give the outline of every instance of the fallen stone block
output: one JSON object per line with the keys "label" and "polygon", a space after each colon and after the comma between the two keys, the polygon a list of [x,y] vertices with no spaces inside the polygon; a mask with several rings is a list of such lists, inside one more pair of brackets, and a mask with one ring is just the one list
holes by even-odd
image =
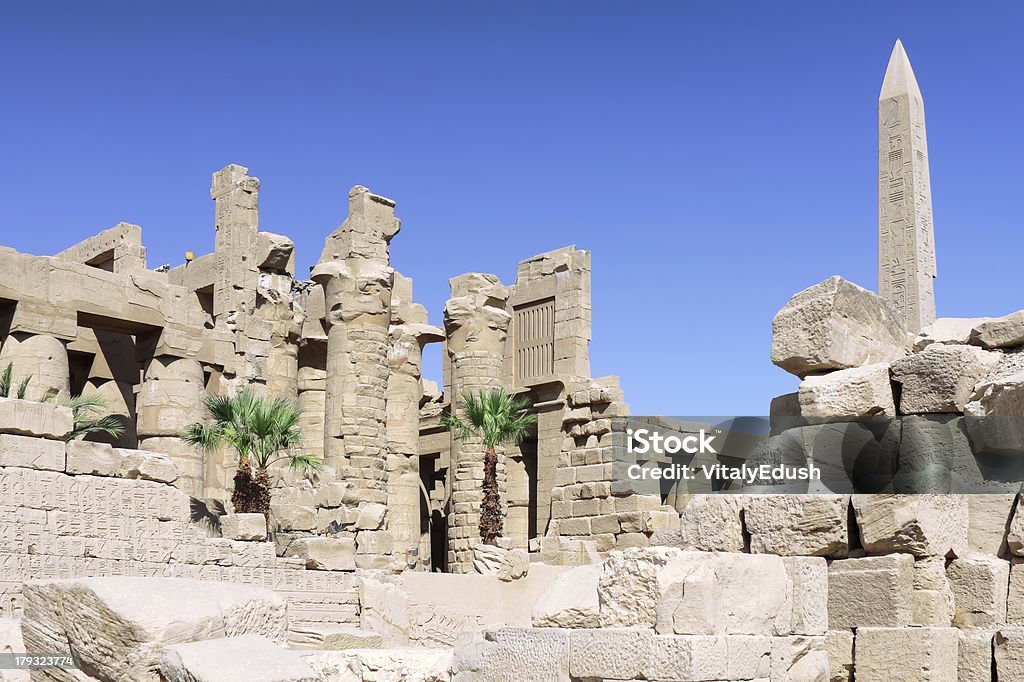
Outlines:
{"label": "fallen stone block", "polygon": [[856,633],[855,648],[855,670],[857,682],[891,682],[895,680],[957,680],[959,635],[956,628],[889,628],[859,627]]}
{"label": "fallen stone block", "polygon": [[0,398],[0,433],[33,436],[61,441],[73,430],[73,415],[70,408],[47,403],[11,398]]}
{"label": "fallen stone block", "polygon": [[23,589],[24,607],[23,630],[27,651],[69,651],[80,658],[83,668],[101,680],[156,680],[161,655],[168,645],[249,634],[261,635],[275,642],[283,642],[286,632],[286,602],[280,595],[265,589],[241,584],[159,577],[103,577],[65,580],[26,581]]}
{"label": "fallen stone block", "polygon": [[167,646],[161,657],[159,669],[162,679],[168,682],[235,682],[244,678],[248,682],[322,682],[317,674],[296,652],[290,651],[261,636],[253,635],[238,636]]}
{"label": "fallen stone block", "polygon": [[383,638],[381,634],[350,625],[338,625],[330,623],[313,623],[309,624],[294,624],[290,626],[288,636],[288,645],[294,648],[322,650],[376,649],[383,648]]}
{"label": "fallen stone block", "polygon": [[598,586],[602,570],[600,563],[576,567],[558,576],[555,581],[541,596],[535,604],[532,616],[533,627],[593,628],[599,627],[599,609]]}
{"label": "fallen stone block", "polygon": [[316,509],[312,506],[288,504],[271,504],[271,515],[284,531],[312,531],[316,529],[317,523]]}
{"label": "fallen stone block", "polygon": [[947,573],[955,598],[955,612],[953,624],[961,629],[988,628],[1006,623],[1007,605],[1007,595],[1010,567],[1009,562],[994,556],[973,555],[951,561],[947,569]]}
{"label": "fallen stone block", "polygon": [[359,650],[311,652],[304,654],[305,661],[319,674],[322,682],[451,682],[453,654],[451,649],[392,648]]}
{"label": "fallen stone block", "polygon": [[985,319],[973,327],[970,336],[970,342],[986,348],[1004,348],[1024,345],[1024,309],[999,318]]}
{"label": "fallen stone block", "polygon": [[959,630],[958,661],[958,673],[957,682],[992,682],[994,630],[972,630]]}
{"label": "fallen stone block", "polygon": [[505,582],[522,578],[527,574],[529,567],[529,556],[525,550],[499,547],[500,546],[479,544],[474,547],[473,568],[476,573],[487,575],[494,575]]}
{"label": "fallen stone block", "polygon": [[908,344],[908,335],[902,317],[892,304],[873,293],[836,275],[793,296],[774,318],[772,324],[772,363],[802,378],[814,372],[851,368],[873,363],[889,362],[905,355]]}
{"label": "fallen stone block", "polygon": [[785,556],[818,556],[845,557],[848,552],[848,519],[849,495],[758,495],[749,497],[743,517],[747,531],[750,536],[750,551],[754,553],[767,553]]}
{"label": "fallen stone block", "polygon": [[402,588],[395,584],[363,576],[359,581],[360,626],[364,630],[381,633],[385,647],[403,647],[409,645],[411,632],[410,597]]}
{"label": "fallen stone block", "polygon": [[993,650],[994,654],[997,680],[1024,680],[1024,627],[1002,627],[995,633]]}
{"label": "fallen stone block", "polygon": [[904,495],[873,494],[852,496],[852,503],[864,550],[873,553],[907,552],[916,556],[964,556],[967,546],[968,512],[967,502],[962,495]]}
{"label": "fallen stone block", "polygon": [[828,569],[828,616],[830,629],[852,629],[862,627],[899,627],[909,625],[913,619],[913,558],[905,553],[885,556],[855,558],[832,561]]}
{"label": "fallen stone block", "polygon": [[970,339],[973,328],[982,322],[990,320],[991,318],[980,317],[982,318],[938,318],[931,324],[924,327],[915,338],[913,346],[914,351],[920,351],[933,344],[947,344],[962,345],[970,343]]}
{"label": "fallen stone block", "polygon": [[[683,549],[705,551],[742,552],[745,547],[743,527],[741,516],[743,504],[743,497],[734,495],[692,495],[682,510],[678,534],[679,542],[672,545]],[[651,543],[655,545],[655,536],[661,537],[660,532],[651,536]],[[666,531],[671,538],[672,531]]]}
{"label": "fallen stone block", "polygon": [[550,628],[499,628],[464,634],[455,643],[452,661],[453,682],[507,682],[512,674],[518,682],[568,682],[570,653],[569,630]]}
{"label": "fallen stone block", "polygon": [[830,673],[829,682],[854,682],[854,634],[852,630],[843,629],[843,630],[828,630],[824,639],[824,646],[828,657]]}
{"label": "fallen stone block", "polygon": [[0,466],[7,467],[16,467],[63,472],[65,468],[65,445],[62,441],[47,440],[28,436],[0,433]]}
{"label": "fallen stone block", "polygon": [[899,407],[901,414],[946,413],[962,412],[966,403],[970,400],[974,387],[993,371],[1000,363],[1000,355],[974,346],[933,344],[923,351],[900,359],[891,365],[892,379],[902,385]]}
{"label": "fallen stone block", "polygon": [[802,416],[812,424],[838,418],[867,417],[877,415],[895,416],[896,412],[888,364],[877,363],[825,374],[809,376],[802,381],[798,390]]}
{"label": "fallen stone block", "polygon": [[241,514],[229,514],[219,517],[222,536],[227,539],[238,541],[264,541],[267,537],[267,528],[265,515],[258,513],[243,513]]}
{"label": "fallen stone block", "polygon": [[1024,450],[1024,379],[1024,371],[984,381],[976,386],[970,400],[964,407],[965,423],[975,452],[1017,455]]}
{"label": "fallen stone block", "polygon": [[304,537],[294,540],[285,551],[285,556],[298,558],[303,560],[307,569],[341,571],[354,571],[356,567],[355,562],[355,541],[351,538],[317,537]]}
{"label": "fallen stone block", "polygon": [[952,625],[954,613],[954,594],[946,570],[946,560],[942,557],[925,557],[915,560],[913,568],[913,625],[933,627],[948,627]]}

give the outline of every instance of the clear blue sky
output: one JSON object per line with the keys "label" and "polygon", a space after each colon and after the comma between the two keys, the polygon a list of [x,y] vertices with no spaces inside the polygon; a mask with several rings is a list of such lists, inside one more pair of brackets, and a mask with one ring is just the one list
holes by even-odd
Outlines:
{"label": "clear blue sky", "polygon": [[[210,251],[213,241],[210,173],[228,163],[244,164],[262,181],[261,228],[294,237],[302,272],[317,258],[325,236],[345,218],[347,189],[357,183],[396,199],[403,232],[391,243],[394,266],[414,279],[416,295],[439,324],[449,276],[473,270],[494,272],[509,284],[521,258],[570,243],[593,251],[593,374],[619,374],[635,414],[765,414],[770,397],[794,389],[797,380],[770,364],[770,319],[793,293],[833,274],[876,288],[876,101],[889,50],[902,37],[926,101],[938,258],[937,303],[940,316],[1000,315],[1024,307],[1020,282],[1024,143],[1021,38],[1024,9],[1019,3],[885,2],[847,3],[578,2],[366,3],[23,3],[0,7],[0,244],[47,255],[121,220],[142,224],[151,267],[181,261],[184,250]],[[435,348],[426,371],[437,378],[440,354]]]}

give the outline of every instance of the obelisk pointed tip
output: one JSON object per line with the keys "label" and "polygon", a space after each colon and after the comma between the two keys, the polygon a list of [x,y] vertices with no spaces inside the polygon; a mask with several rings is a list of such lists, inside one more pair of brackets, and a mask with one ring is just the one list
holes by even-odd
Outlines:
{"label": "obelisk pointed tip", "polygon": [[879,98],[885,99],[906,93],[915,94],[920,98],[920,90],[908,57],[901,41],[897,39],[893,47],[886,70]]}

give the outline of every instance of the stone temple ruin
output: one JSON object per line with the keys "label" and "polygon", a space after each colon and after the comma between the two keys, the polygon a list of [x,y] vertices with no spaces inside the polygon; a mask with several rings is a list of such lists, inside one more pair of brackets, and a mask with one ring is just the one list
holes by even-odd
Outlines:
{"label": "stone temple ruin", "polygon": [[[622,487],[616,471],[628,410],[615,377],[589,377],[590,254],[570,246],[522,261],[512,286],[481,272],[454,276],[441,329],[412,298],[412,282],[390,268],[390,243],[400,231],[394,202],[359,186],[350,191],[348,219],[327,240],[309,281],[296,280],[294,243],[258,228],[258,180],[234,164],[213,174],[216,249],[174,268],[147,269],[140,227],[123,223],[49,257],[0,250],[0,369],[12,362],[16,380],[32,375],[23,398],[0,397],[0,653],[72,654],[78,669],[0,667],[2,680],[353,682],[726,681],[1024,680],[1024,513],[1019,466],[996,466],[1024,449],[1024,310],[999,319],[934,319],[935,252],[921,94],[903,48],[896,43],[879,99],[879,296],[836,276],[796,294],[773,319],[772,362],[801,379],[798,391],[772,400],[770,428],[756,456],[779,453],[824,464],[836,441],[879,442],[869,473],[887,472],[878,485],[841,490],[822,483],[797,491],[698,486],[681,480],[651,492]],[[227,394],[246,387],[294,401],[302,411],[303,449],[325,460],[319,473],[275,472],[271,536],[261,515],[231,513],[229,502],[236,456],[227,450],[204,453],[181,440],[186,425],[200,418],[203,393]],[[477,544],[483,446],[455,440],[439,423],[461,391],[496,386],[529,397],[539,421],[534,436],[500,452],[499,479],[506,533],[495,547]],[[60,401],[76,394],[98,394],[127,428],[121,437],[68,440],[75,417]],[[421,377],[422,350],[427,343],[444,344],[442,388]],[[644,424],[686,430],[654,417]]]}

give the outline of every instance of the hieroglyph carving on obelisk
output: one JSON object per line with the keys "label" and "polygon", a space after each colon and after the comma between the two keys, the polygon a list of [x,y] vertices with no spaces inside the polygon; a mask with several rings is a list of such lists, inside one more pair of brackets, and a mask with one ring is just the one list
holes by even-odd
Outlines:
{"label": "hieroglyph carving on obelisk", "polygon": [[909,329],[914,333],[935,320],[934,281],[936,266],[931,197],[923,99],[911,66],[901,42],[896,41],[885,74],[879,99],[879,295],[893,302],[905,318]]}

